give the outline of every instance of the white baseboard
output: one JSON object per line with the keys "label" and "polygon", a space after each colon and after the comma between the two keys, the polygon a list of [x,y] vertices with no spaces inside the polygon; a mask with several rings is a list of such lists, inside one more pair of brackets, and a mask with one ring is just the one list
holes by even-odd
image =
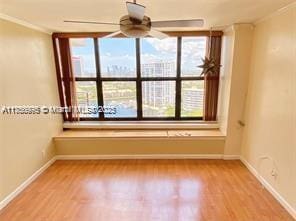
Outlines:
{"label": "white baseboard", "polygon": [[50,160],[43,166],[32,175],[19,186],[3,200],[0,203],[0,210],[1,210],[9,203],[19,194],[28,186],[49,167],[56,161],[56,158],[54,157]]}
{"label": "white baseboard", "polygon": [[296,218],[296,211],[281,195],[281,194],[276,191],[268,181],[258,174],[258,172],[247,160],[242,157],[240,157],[240,159],[242,162],[248,169],[258,180],[275,198],[287,211],[295,220]]}
{"label": "white baseboard", "polygon": [[238,155],[223,155],[223,159],[226,160],[240,160],[240,156]]}
{"label": "white baseboard", "polygon": [[223,154],[145,154],[141,155],[58,155],[56,156],[56,160],[110,160],[115,159],[113,160],[120,159],[223,159]]}

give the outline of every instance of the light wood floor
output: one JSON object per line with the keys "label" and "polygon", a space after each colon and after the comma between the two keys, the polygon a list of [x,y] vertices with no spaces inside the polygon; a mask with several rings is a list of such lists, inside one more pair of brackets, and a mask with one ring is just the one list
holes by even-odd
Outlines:
{"label": "light wood floor", "polygon": [[214,221],[289,221],[293,219],[266,190],[262,189],[258,182],[243,165],[240,161],[204,160],[106,160],[102,161],[58,161],[53,165],[0,213],[0,221],[117,221],[141,221],[152,220],[167,221],[189,221],[193,220]]}

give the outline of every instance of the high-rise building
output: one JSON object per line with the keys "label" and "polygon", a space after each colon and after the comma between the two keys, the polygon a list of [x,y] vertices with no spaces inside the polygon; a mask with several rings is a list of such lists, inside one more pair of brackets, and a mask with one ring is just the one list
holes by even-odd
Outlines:
{"label": "high-rise building", "polygon": [[182,105],[184,109],[184,110],[191,111],[201,109],[203,109],[203,103],[204,91],[203,89],[193,88],[184,88],[182,91]]}
{"label": "high-rise building", "polygon": [[[175,96],[171,92],[175,93],[175,82],[167,81],[153,81],[149,82],[146,82],[142,85],[144,104],[152,107],[153,108],[157,108],[161,106],[167,106],[174,105],[175,100]],[[163,61],[156,62],[148,63],[141,65],[141,72],[142,76],[147,77],[167,77],[172,76],[172,73],[176,73],[175,67],[176,67],[175,62]]]}
{"label": "high-rise building", "polygon": [[154,62],[143,64],[141,66],[141,70],[142,76],[149,77],[167,77],[172,76],[172,74],[176,73],[176,66],[175,62],[165,61],[156,61],[158,62]]}

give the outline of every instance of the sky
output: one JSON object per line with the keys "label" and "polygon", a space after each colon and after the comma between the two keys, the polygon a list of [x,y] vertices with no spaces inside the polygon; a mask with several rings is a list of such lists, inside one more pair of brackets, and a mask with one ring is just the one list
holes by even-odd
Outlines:
{"label": "sky", "polygon": [[[99,39],[99,47],[101,70],[102,74],[106,72],[108,66],[116,65],[129,68],[130,70],[135,71],[136,69],[136,58],[135,39],[129,38],[107,38],[105,39]],[[141,63],[145,63],[167,61],[176,62],[177,50],[177,38],[169,38],[161,40],[153,38],[143,38],[141,41]],[[182,46],[181,71],[185,73],[200,73],[200,70],[196,66],[200,64],[201,60],[205,55],[206,37],[184,37],[182,41]],[[93,39],[89,38],[90,39],[71,39],[71,48],[72,56],[83,57],[83,65],[86,72],[91,73],[95,73],[95,63]]]}

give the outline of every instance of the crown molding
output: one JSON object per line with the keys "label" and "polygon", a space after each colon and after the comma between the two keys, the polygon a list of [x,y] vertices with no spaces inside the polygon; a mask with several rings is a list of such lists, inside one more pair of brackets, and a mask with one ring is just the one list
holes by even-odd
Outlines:
{"label": "crown molding", "polygon": [[48,29],[43,28],[32,24],[23,20],[7,15],[2,13],[0,13],[0,19],[1,19],[18,24],[31,29],[35,30],[51,35],[52,33],[53,32]]}
{"label": "crown molding", "polygon": [[279,15],[280,15],[288,10],[296,7],[296,1],[292,3],[279,9],[268,15],[263,17],[264,18],[261,18],[254,22],[254,25],[257,25],[263,22]]}

